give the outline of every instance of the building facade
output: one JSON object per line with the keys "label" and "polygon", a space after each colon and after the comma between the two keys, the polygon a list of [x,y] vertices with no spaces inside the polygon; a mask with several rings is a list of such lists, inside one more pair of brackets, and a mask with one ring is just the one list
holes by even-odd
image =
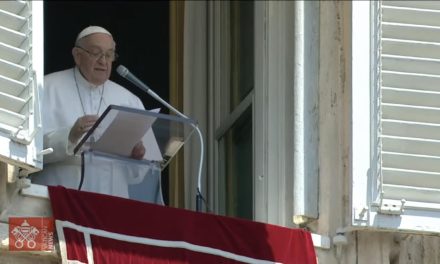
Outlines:
{"label": "building facade", "polygon": [[[201,185],[207,204],[204,209],[220,214],[296,228],[305,228],[312,233],[319,263],[440,263],[437,186],[436,179],[440,172],[437,165],[438,155],[438,92],[440,27],[440,5],[431,1],[254,1],[187,1],[183,2],[170,2],[172,25],[170,38],[176,53],[171,57],[172,101],[181,106],[186,114],[197,120],[204,135],[205,151]],[[28,184],[25,175],[40,168],[42,146],[35,132],[36,143],[25,136],[3,142],[2,150],[15,143],[35,151],[35,159],[20,155],[23,151],[2,153],[0,204],[1,263],[19,260],[23,263],[39,260],[57,262],[57,253],[13,254],[7,250],[7,218],[16,215],[50,215],[50,206],[43,187]],[[181,164],[174,168],[185,181],[174,180],[170,205],[195,210],[199,143],[195,137],[185,147]],[[6,123],[3,138],[10,139],[11,131],[20,130],[20,125],[8,116],[1,121]],[[22,82],[27,75],[11,75],[5,70],[5,82],[16,77],[18,81],[0,84],[5,87]],[[33,17],[42,19],[43,13],[32,1]],[[35,70],[38,81],[38,65],[34,63],[16,69]],[[34,21],[34,35],[43,34]],[[15,10],[6,6],[1,8],[11,13]],[[26,33],[22,25],[14,30]],[[32,130],[29,122],[25,123],[25,128]],[[11,47],[10,40],[1,40]],[[11,63],[20,64],[21,59]]]}

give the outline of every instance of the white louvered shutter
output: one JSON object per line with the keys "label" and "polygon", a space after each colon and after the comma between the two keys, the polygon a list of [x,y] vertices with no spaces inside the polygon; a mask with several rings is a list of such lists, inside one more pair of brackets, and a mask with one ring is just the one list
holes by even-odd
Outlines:
{"label": "white louvered shutter", "polygon": [[0,159],[6,163],[16,165],[31,172],[36,171],[42,168],[42,158],[39,154],[42,149],[42,136],[40,102],[40,95],[42,90],[43,72],[43,1],[0,1]]}
{"label": "white louvered shutter", "polygon": [[404,199],[404,207],[427,207],[440,208],[440,55],[440,1],[383,1],[381,7],[382,11],[381,26],[381,80],[380,84],[381,120],[381,130],[380,135],[381,143],[382,203],[386,203],[386,199],[397,200]]}
{"label": "white louvered shutter", "polygon": [[352,209],[351,213],[353,226],[360,228],[421,233],[440,233],[440,1],[353,1],[352,29]]}

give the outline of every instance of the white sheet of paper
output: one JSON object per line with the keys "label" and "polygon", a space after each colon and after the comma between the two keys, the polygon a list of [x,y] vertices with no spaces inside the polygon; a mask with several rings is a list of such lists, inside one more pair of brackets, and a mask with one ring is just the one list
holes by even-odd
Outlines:
{"label": "white sheet of paper", "polygon": [[[93,149],[107,153],[110,153],[122,156],[129,157],[133,148],[139,141],[143,141],[146,151],[144,158],[148,160],[162,160],[162,156],[151,126],[157,118],[139,118],[139,114],[129,112],[117,111],[111,111],[100,124],[95,134],[98,139],[93,145]],[[149,111],[157,113],[160,111],[160,107]]]}
{"label": "white sheet of paper", "polygon": [[151,161],[162,161],[163,157],[156,139],[152,129],[149,129],[142,139],[146,147],[145,155],[144,155],[143,159]]}

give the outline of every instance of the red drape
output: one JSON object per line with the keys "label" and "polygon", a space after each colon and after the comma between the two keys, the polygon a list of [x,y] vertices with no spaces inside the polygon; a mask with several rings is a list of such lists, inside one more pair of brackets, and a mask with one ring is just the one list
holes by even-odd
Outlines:
{"label": "red drape", "polygon": [[[90,239],[92,247],[94,263],[247,263],[289,263],[316,264],[316,257],[310,233],[300,229],[294,229],[239,219],[189,211],[88,192],[82,192],[61,187],[49,187],[49,191],[53,213],[55,220],[72,223],[78,226],[91,228],[92,232],[98,230],[101,234],[91,234]],[[65,227],[63,232],[66,242],[67,259],[87,263],[87,256],[83,232]],[[141,239],[143,243],[122,241],[121,238],[109,238],[102,234],[106,231],[115,234],[124,235]]]}

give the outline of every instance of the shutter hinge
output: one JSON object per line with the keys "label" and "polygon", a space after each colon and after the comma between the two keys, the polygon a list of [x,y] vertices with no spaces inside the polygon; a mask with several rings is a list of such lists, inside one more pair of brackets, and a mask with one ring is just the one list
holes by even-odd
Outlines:
{"label": "shutter hinge", "polygon": [[405,199],[398,200],[382,199],[381,199],[378,212],[383,214],[394,215],[401,215],[404,211],[404,205],[406,201]]}

